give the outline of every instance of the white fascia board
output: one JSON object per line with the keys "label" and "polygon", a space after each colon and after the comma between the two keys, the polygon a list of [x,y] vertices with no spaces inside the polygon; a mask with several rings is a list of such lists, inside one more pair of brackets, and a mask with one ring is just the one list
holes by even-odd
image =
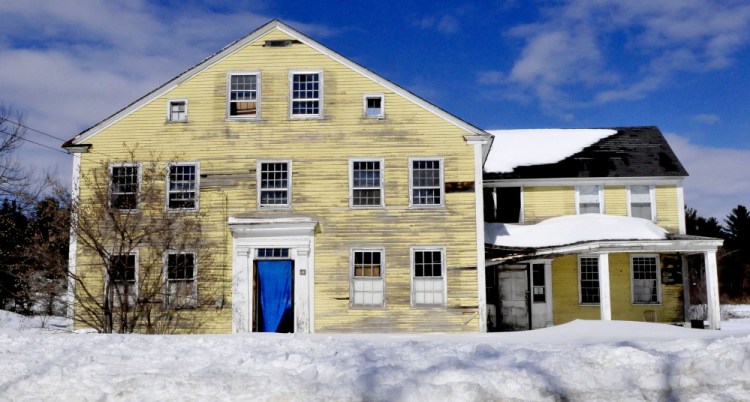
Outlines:
{"label": "white fascia board", "polygon": [[387,88],[447,121],[468,132],[480,136],[491,137],[488,133],[467,123],[435,106],[404,89],[331,50],[285,24],[277,20],[273,20],[244,37],[228,45],[223,49],[192,67],[181,74],[125,108],[95,125],[86,131],[78,135],[71,143],[76,144],[81,144],[108,127],[154,100],[183,82],[189,79],[250,44],[262,38],[276,28],[334,60],[356,71],[367,78]]}
{"label": "white fascia board", "polygon": [[579,178],[552,178],[530,179],[493,179],[484,181],[484,187],[514,187],[525,186],[529,187],[558,186],[596,185],[615,186],[640,185],[682,185],[684,178],[680,176],[676,177],[655,176],[653,177],[601,177]]}

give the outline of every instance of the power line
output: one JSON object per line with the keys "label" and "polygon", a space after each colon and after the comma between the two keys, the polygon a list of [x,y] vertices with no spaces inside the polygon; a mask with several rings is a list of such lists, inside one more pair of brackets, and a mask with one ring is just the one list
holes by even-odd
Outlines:
{"label": "power line", "polygon": [[20,122],[11,120],[0,116],[0,120],[6,121],[16,125],[27,129],[43,135],[60,141],[67,142],[67,140],[55,136],[41,131],[37,129],[27,126]]}
{"label": "power line", "polygon": [[[17,136],[18,139],[46,148],[51,150],[57,152],[67,155],[69,155],[68,153],[57,148],[54,148],[40,143],[23,137]],[[0,133],[5,134],[9,136],[13,136],[14,135],[3,130],[0,130]]]}

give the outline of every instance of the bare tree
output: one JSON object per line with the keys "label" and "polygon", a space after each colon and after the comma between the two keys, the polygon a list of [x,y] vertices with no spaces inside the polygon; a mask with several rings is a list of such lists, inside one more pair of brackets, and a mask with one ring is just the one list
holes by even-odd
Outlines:
{"label": "bare tree", "polygon": [[16,194],[18,190],[28,185],[28,175],[24,170],[21,164],[15,157],[14,153],[21,145],[27,132],[26,128],[22,125],[23,118],[22,114],[9,107],[0,104],[0,195]]}
{"label": "bare tree", "polygon": [[182,211],[167,210],[164,204],[165,163],[152,156],[148,162],[137,161],[132,152],[126,160],[103,162],[82,175],[82,192],[79,200],[72,200],[70,207],[73,219],[71,232],[77,239],[79,251],[76,272],[69,275],[74,287],[75,321],[100,332],[121,332],[169,333],[177,331],[190,332],[200,328],[213,307],[221,307],[216,301],[215,282],[224,278],[216,278],[213,258],[215,245],[207,241],[203,233],[204,213],[190,210]]}

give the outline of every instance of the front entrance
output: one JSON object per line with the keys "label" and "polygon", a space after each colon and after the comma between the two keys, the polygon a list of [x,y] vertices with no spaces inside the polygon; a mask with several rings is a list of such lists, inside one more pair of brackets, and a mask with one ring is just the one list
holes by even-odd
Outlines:
{"label": "front entrance", "polygon": [[252,332],[266,332],[289,333],[294,332],[294,305],[293,301],[294,289],[293,260],[256,260],[253,282],[254,303],[256,307],[252,325]]}

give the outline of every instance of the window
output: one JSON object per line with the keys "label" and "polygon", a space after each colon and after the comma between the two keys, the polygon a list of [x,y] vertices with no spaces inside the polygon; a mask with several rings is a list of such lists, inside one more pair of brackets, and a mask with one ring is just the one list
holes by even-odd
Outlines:
{"label": "window", "polygon": [[231,118],[257,118],[258,114],[260,93],[259,87],[260,81],[258,73],[244,73],[242,74],[230,74],[228,81],[228,116]]}
{"label": "window", "polygon": [[599,288],[598,257],[585,257],[579,256],[579,282],[580,304],[599,304],[600,300]]}
{"label": "window", "polygon": [[442,161],[439,159],[410,159],[410,206],[443,206],[443,193],[444,191]]}
{"label": "window", "polygon": [[532,264],[532,299],[534,303],[546,303],[545,271],[545,264]]}
{"label": "window", "polygon": [[169,122],[183,122],[187,121],[187,100],[170,100],[168,103],[168,109],[167,113]]}
{"label": "window", "polygon": [[197,290],[195,253],[168,253],[166,259],[166,281],[165,304],[173,308],[192,308],[197,306]]}
{"label": "window", "polygon": [[601,190],[601,186],[595,185],[589,185],[587,186],[578,186],[576,190],[578,214],[597,213],[602,213]]}
{"label": "window", "polygon": [[647,185],[633,185],[628,187],[629,193],[629,208],[630,216],[652,220],[654,218],[651,186]]}
{"label": "window", "polygon": [[258,166],[258,204],[259,208],[287,208],[291,206],[291,161],[259,161]]}
{"label": "window", "polygon": [[168,191],[168,209],[177,210],[194,210],[198,209],[198,165],[193,163],[189,164],[183,163],[169,164]]}
{"label": "window", "polygon": [[322,73],[318,72],[306,72],[302,73],[292,73],[290,76],[290,85],[291,89],[290,94],[291,117],[318,117],[322,115],[321,101],[322,97],[322,92],[321,81]]}
{"label": "window", "polygon": [[361,307],[380,307],[384,305],[384,271],[383,250],[352,250],[351,258],[352,284],[351,305]]}
{"label": "window", "polygon": [[658,256],[631,255],[631,264],[633,295],[633,304],[656,304],[660,303],[659,269]]}
{"label": "window", "polygon": [[412,306],[445,306],[446,297],[444,251],[441,247],[441,249],[412,249]]}
{"label": "window", "polygon": [[495,214],[494,221],[504,223],[518,223],[522,222],[522,196],[521,187],[495,187],[494,202],[497,205]]}
{"label": "window", "polygon": [[366,94],[363,98],[364,116],[368,118],[385,118],[384,105],[384,94]]}
{"label": "window", "polygon": [[115,307],[127,306],[134,307],[137,300],[136,271],[137,254],[125,254],[123,255],[111,255],[109,258],[109,268],[108,273],[111,277],[111,287],[109,287],[109,297]]}
{"label": "window", "polygon": [[289,259],[289,249],[283,248],[262,248],[257,250],[257,259]]}
{"label": "window", "polygon": [[138,203],[140,175],[140,170],[138,164],[123,164],[119,165],[114,165],[110,166],[111,179],[110,188],[110,207],[123,210],[132,210],[138,208]]}
{"label": "window", "polygon": [[384,207],[383,192],[383,176],[382,172],[383,160],[350,160],[350,206],[355,207]]}

